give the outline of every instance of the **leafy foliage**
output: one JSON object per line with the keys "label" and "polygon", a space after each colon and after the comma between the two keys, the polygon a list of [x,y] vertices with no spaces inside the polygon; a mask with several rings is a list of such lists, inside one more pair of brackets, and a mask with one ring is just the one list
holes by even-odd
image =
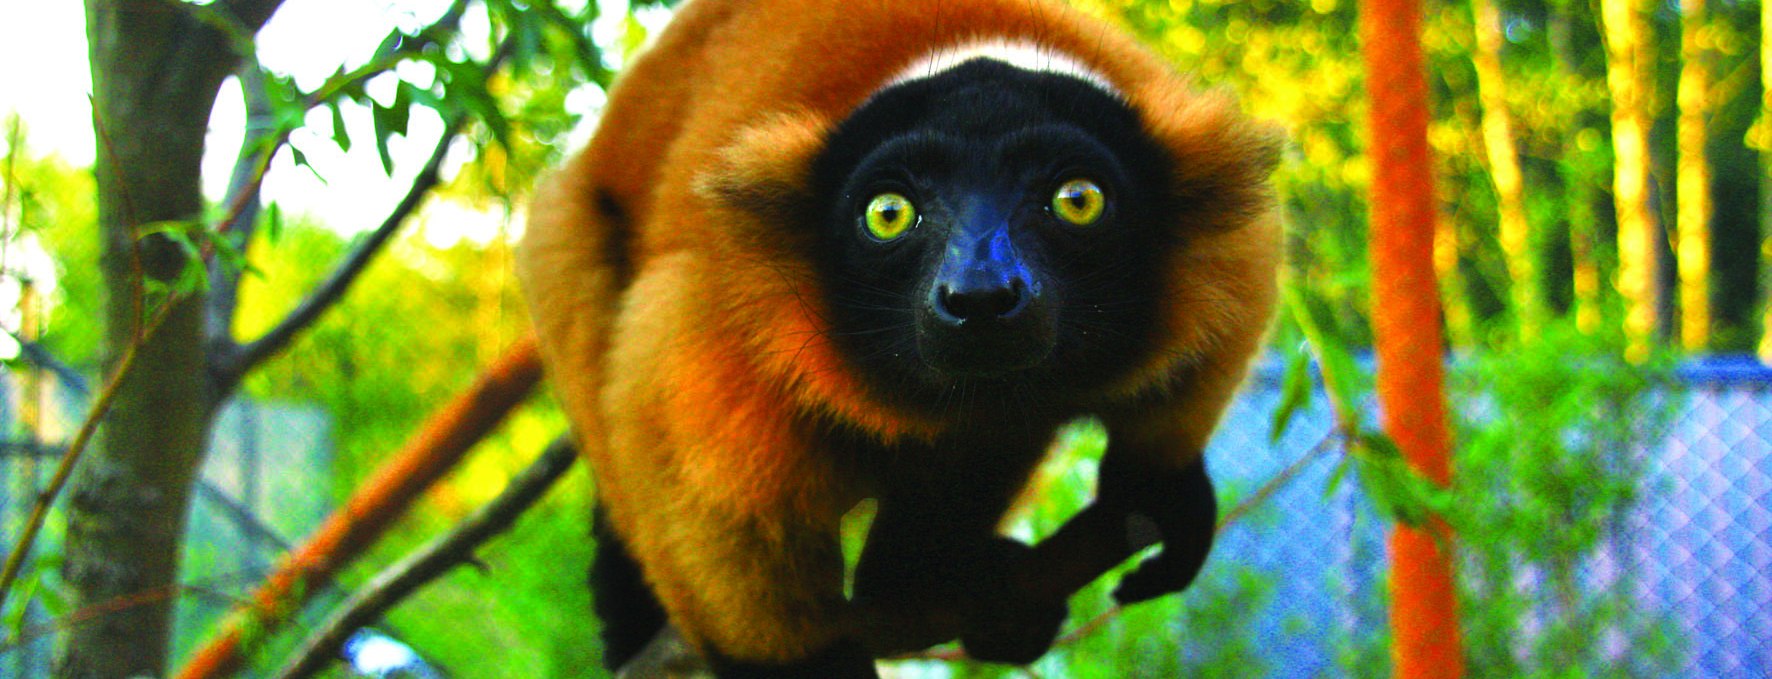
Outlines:
{"label": "leafy foliage", "polygon": [[[1447,515],[1459,531],[1466,575],[1462,580],[1471,672],[1482,675],[1533,676],[1604,673],[1628,666],[1630,674],[1651,675],[1677,672],[1671,627],[1648,612],[1633,609],[1633,581],[1629,573],[1606,574],[1598,563],[1607,549],[1634,530],[1622,521],[1646,490],[1647,470],[1655,445],[1666,438],[1675,402],[1666,358],[1646,367],[1625,364],[1621,337],[1589,336],[1566,326],[1548,328],[1544,339],[1502,356],[1481,355],[1459,372],[1456,387],[1462,407],[1455,510]],[[1627,652],[1593,640],[1617,634]],[[1538,620],[1539,630],[1530,636],[1519,633],[1528,620]],[[1613,580],[1598,588],[1590,583],[1609,577]]]}

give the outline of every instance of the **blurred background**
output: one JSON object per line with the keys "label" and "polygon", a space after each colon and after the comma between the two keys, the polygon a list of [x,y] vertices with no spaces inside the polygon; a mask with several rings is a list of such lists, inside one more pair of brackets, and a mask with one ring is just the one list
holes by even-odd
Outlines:
{"label": "blurred background", "polygon": [[[1438,209],[1434,260],[1443,305],[1455,477],[1451,489],[1423,500],[1453,526],[1465,665],[1472,676],[1767,676],[1772,673],[1772,376],[1772,285],[1772,100],[1765,6],[1741,0],[1462,0],[1427,4],[1424,25]],[[162,599],[176,611],[169,660],[175,668],[216,633],[221,620],[439,407],[528,332],[509,261],[529,185],[588,136],[613,73],[669,20],[671,3],[480,0],[286,0],[261,30],[213,20],[215,11],[259,1],[161,2],[158,11],[188,13],[253,54],[204,112],[200,192],[209,205],[200,224],[159,228],[157,234],[231,264],[145,286],[137,299],[208,303],[211,340],[273,335],[352,252],[375,255],[342,296],[284,347],[209,391],[201,420],[206,441],[183,513],[182,563]],[[1073,600],[1074,636],[1026,671],[931,658],[889,665],[899,676],[1385,676],[1390,674],[1386,534],[1401,500],[1378,484],[1349,442],[1374,425],[1367,106],[1354,0],[1077,0],[1075,6],[1125,26],[1206,86],[1233,88],[1255,115],[1283,124],[1292,139],[1277,180],[1288,226],[1287,302],[1266,355],[1207,453],[1224,509],[1236,508],[1201,580],[1182,596],[1112,613],[1104,584]],[[117,356],[116,321],[96,163],[122,134],[95,117],[86,15],[78,2],[0,4],[0,385],[0,548],[10,552]],[[456,569],[400,603],[353,640],[333,676],[583,677],[600,656],[584,575],[593,551],[587,519],[595,482],[576,469],[507,533],[478,550],[480,569]],[[263,634],[243,671],[268,677],[326,611],[382,569],[482,506],[567,425],[545,395],[517,410],[350,566],[308,587],[291,627]],[[47,676],[60,633],[111,613],[71,580],[69,499],[57,501],[0,614],[0,677]],[[1022,537],[1042,536],[1088,500],[1105,434],[1086,421],[1066,430],[1038,490],[1011,525]],[[401,197],[418,184],[421,203],[402,213]]]}

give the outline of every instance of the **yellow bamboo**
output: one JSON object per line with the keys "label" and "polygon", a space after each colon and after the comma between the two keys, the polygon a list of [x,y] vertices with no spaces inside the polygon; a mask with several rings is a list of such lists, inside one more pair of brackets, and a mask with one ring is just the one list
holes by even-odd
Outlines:
{"label": "yellow bamboo", "polygon": [[[1758,133],[1760,138],[1761,168],[1761,217],[1762,233],[1766,235],[1762,247],[1762,263],[1769,257],[1768,252],[1772,252],[1772,140],[1772,105],[1772,3],[1762,0],[1761,5],[1761,25],[1762,37],[1760,45],[1762,90],[1763,94]],[[1762,294],[1767,294],[1768,300],[1765,304],[1759,353],[1763,360],[1772,361],[1772,313],[1772,275],[1763,275]],[[1770,268],[1762,264],[1762,272]]]}
{"label": "yellow bamboo", "polygon": [[1707,103],[1711,87],[1710,53],[1705,0],[1682,0],[1681,42],[1682,66],[1678,91],[1677,152],[1677,254],[1679,270],[1681,314],[1681,343],[1689,351],[1703,350],[1708,344],[1711,319],[1710,298],[1711,245],[1710,222],[1713,210],[1710,192],[1711,172],[1706,154],[1707,132]]}
{"label": "yellow bamboo", "polygon": [[1625,306],[1624,328],[1627,341],[1626,357],[1634,362],[1647,359],[1657,320],[1654,296],[1654,239],[1659,226],[1648,202],[1650,163],[1647,138],[1650,124],[1648,75],[1652,57],[1649,47],[1651,37],[1645,0],[1600,0],[1607,57],[1607,78],[1613,106],[1611,114],[1614,155],[1614,192],[1618,229],[1618,262],[1617,286]]}
{"label": "yellow bamboo", "polygon": [[1442,214],[1437,214],[1435,221],[1435,231],[1433,252],[1434,268],[1441,284],[1443,303],[1443,314],[1447,339],[1453,346],[1472,346],[1477,341],[1475,325],[1467,294],[1462,286],[1463,278],[1458,266],[1463,248],[1455,221]]}
{"label": "yellow bamboo", "polygon": [[1500,12],[1493,0],[1473,0],[1474,28],[1476,47],[1471,57],[1476,70],[1481,108],[1481,127],[1490,174],[1498,199],[1499,240],[1510,280],[1511,297],[1522,338],[1535,337],[1541,318],[1538,270],[1530,243],[1530,227],[1524,202],[1522,171],[1513,136],[1511,116],[1508,110],[1505,79],[1500,59],[1503,38]]}

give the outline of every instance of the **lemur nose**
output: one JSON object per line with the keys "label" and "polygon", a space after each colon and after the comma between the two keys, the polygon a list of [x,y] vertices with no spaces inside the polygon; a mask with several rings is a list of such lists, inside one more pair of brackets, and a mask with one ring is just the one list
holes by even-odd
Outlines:
{"label": "lemur nose", "polygon": [[1021,309],[1026,298],[1026,283],[1019,276],[993,281],[969,281],[953,286],[943,285],[938,289],[937,302],[940,310],[960,321],[969,321],[1005,318],[1013,315]]}

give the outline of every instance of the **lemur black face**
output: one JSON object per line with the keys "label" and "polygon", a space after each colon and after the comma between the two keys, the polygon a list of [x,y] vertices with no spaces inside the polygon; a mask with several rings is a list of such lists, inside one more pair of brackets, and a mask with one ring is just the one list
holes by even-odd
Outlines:
{"label": "lemur black face", "polygon": [[1158,265],[1175,240],[1164,190],[1169,160],[1142,131],[1136,115],[1112,94],[1073,76],[1025,70],[979,58],[929,78],[908,81],[880,91],[837,128],[813,169],[824,235],[819,254],[833,338],[876,392],[912,407],[951,408],[960,397],[983,407],[1062,405],[1065,397],[1118,378],[1148,350],[1158,295]]}

